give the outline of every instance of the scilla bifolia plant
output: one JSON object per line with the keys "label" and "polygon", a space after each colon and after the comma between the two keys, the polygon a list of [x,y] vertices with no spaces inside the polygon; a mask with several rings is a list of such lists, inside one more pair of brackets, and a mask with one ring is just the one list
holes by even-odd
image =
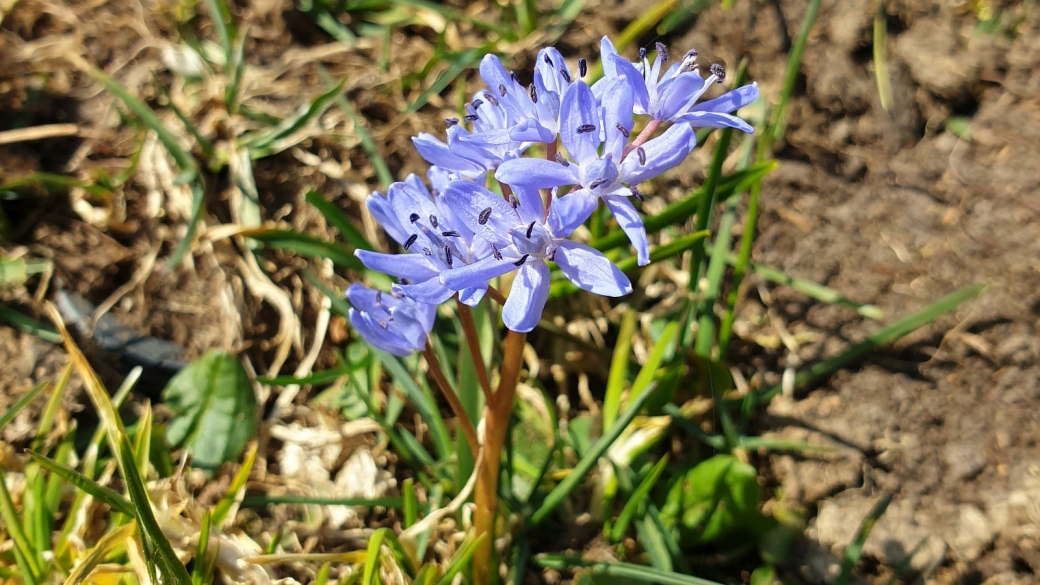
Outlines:
{"label": "scilla bifolia plant", "polygon": [[[633,244],[640,266],[650,262],[647,235],[634,202],[643,201],[637,185],[672,169],[689,155],[696,145],[695,127],[734,128],[751,133],[751,126],[731,113],[757,99],[758,87],[750,84],[703,103],[699,99],[712,84],[724,81],[726,71],[714,64],[705,79],[699,72],[695,50],[661,72],[670,59],[665,46],[659,43],[652,63],[643,49],[636,64],[623,59],[606,37],[600,46],[604,76],[591,86],[586,83],[587,63],[579,58],[576,75],[554,47],[540,50],[532,83],[526,88],[491,54],[482,59],[479,72],[487,87],[466,104],[465,119],[448,118],[446,142],[424,132],[412,140],[420,153],[431,165],[428,175],[432,191],[415,175],[392,185],[386,194],[373,193],[367,201],[368,209],[403,250],[399,255],[360,251],[356,254],[367,267],[400,280],[390,291],[376,291],[356,283],[349,288],[350,319],[359,334],[376,347],[401,357],[422,350],[435,380],[441,372],[427,337],[434,323],[436,305],[454,298],[477,372],[486,372],[469,310],[487,294],[502,306],[502,320],[508,331],[503,341],[499,386],[493,391],[485,375],[480,379],[486,399],[482,442],[447,384],[439,384],[457,415],[475,454],[483,446],[476,473],[474,527],[477,535],[490,534],[494,523],[500,461],[521,364],[526,334],[538,325],[550,290],[550,262],[581,289],[614,298],[632,292],[630,279],[602,253],[568,237],[589,218],[602,200]],[[491,576],[491,538],[485,538],[473,564],[476,583],[487,583]],[[516,271],[507,298],[490,285],[492,279]],[[524,154],[538,144],[545,158],[528,158]]]}

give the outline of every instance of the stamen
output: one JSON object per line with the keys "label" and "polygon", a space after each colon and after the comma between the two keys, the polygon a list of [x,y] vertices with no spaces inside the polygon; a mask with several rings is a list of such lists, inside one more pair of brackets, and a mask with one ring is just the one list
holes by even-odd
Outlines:
{"label": "stamen", "polygon": [[519,202],[515,196],[511,195],[510,196],[508,200],[513,209],[515,209],[519,206]]}
{"label": "stamen", "polygon": [[377,290],[375,296],[375,302],[376,306],[382,306],[382,291]]}
{"label": "stamen", "polygon": [[428,256],[432,256],[432,251],[430,248],[426,247],[424,247],[423,250],[424,255]]}
{"label": "stamen", "polygon": [[678,73],[683,73],[697,70],[696,62],[698,57],[698,52],[691,48],[684,56]]}
{"label": "stamen", "polygon": [[647,51],[645,47],[640,47],[639,52],[639,56],[641,60],[642,60],[646,59],[647,55]]}
{"label": "stamen", "polygon": [[595,189],[605,184],[609,181],[607,178],[599,178],[589,184],[588,189]]}
{"label": "stamen", "polygon": [[385,330],[387,330],[389,326],[390,325],[386,322],[381,320],[377,320],[378,325]]}
{"label": "stamen", "polygon": [[519,260],[513,263],[515,266],[519,266],[523,265],[529,256],[529,254],[524,254]]}
{"label": "stamen", "polygon": [[453,118],[446,118],[445,121],[447,127],[449,128],[455,126],[459,124],[459,118],[455,118],[451,117]]}
{"label": "stamen", "polygon": [[495,96],[488,92],[484,92],[483,95],[486,100],[494,106],[498,107],[499,101]]}
{"label": "stamen", "polygon": [[434,229],[438,228],[439,224],[438,220],[436,216],[431,214],[429,218],[430,223]]}
{"label": "stamen", "polygon": [[586,76],[587,72],[587,59],[583,58],[578,59],[579,75],[582,79]]}
{"label": "stamen", "polygon": [[503,258],[502,254],[500,252],[495,244],[491,244],[493,255],[496,260],[502,260]]}
{"label": "stamen", "polygon": [[450,231],[445,231],[441,232],[443,237],[461,237],[461,235],[458,231],[454,230],[448,230]]}
{"label": "stamen", "polygon": [[629,186],[631,187],[630,188],[631,195],[639,201],[642,202],[645,200],[644,196],[634,187]]}
{"label": "stamen", "polygon": [[478,225],[485,225],[488,221],[492,212],[492,208],[489,207],[482,210],[478,215]]}
{"label": "stamen", "polygon": [[555,155],[555,159],[557,162],[565,167],[569,167],[571,165],[570,164],[558,151]]}
{"label": "stamen", "polygon": [[403,246],[404,250],[408,250],[414,243],[417,239],[417,234],[411,234],[406,241]]}
{"label": "stamen", "polygon": [[464,117],[464,119],[468,122],[473,122],[479,120],[479,116],[475,114],[469,114]]}
{"label": "stamen", "polygon": [[411,213],[409,217],[411,223],[413,223],[413,224],[420,219],[420,216],[416,213]]}
{"label": "stamen", "polygon": [[645,165],[647,158],[645,150],[641,147],[637,147],[637,154],[641,165]]}
{"label": "stamen", "polygon": [[669,53],[666,46],[662,42],[657,42],[655,45],[659,57],[663,60],[661,61],[665,63],[669,61],[670,57]]}
{"label": "stamen", "polygon": [[451,247],[445,244],[444,250],[446,255],[446,263],[450,269],[453,265],[453,257]]}
{"label": "stamen", "polygon": [[484,101],[478,98],[473,101],[471,105],[474,110],[478,109],[481,105],[483,105]]}
{"label": "stamen", "polygon": [[549,65],[554,67],[553,61],[551,59],[548,54],[544,54],[543,57],[544,62]]}
{"label": "stamen", "polygon": [[513,82],[519,85],[519,81],[515,73],[515,72],[510,71],[510,77]]}
{"label": "stamen", "polygon": [[724,66],[720,64],[716,63],[711,65],[709,69],[712,75],[717,76],[717,83],[721,83],[725,80],[726,72]]}
{"label": "stamen", "polygon": [[580,134],[594,131],[596,130],[596,126],[592,124],[582,124],[577,129],[577,133]]}
{"label": "stamen", "polygon": [[569,83],[573,81],[565,65],[559,69],[559,70],[561,74],[565,81]]}
{"label": "stamen", "polygon": [[630,131],[623,126],[622,124],[618,123],[617,122],[616,127],[616,128],[626,139],[630,137]]}
{"label": "stamen", "polygon": [[536,88],[534,84],[532,83],[529,87],[529,91],[530,97],[533,103],[537,103],[538,102],[538,98]]}
{"label": "stamen", "polygon": [[531,238],[536,221],[532,221],[528,227],[526,231],[526,238],[529,239]]}
{"label": "stamen", "polygon": [[501,83],[498,87],[498,89],[500,96],[505,97],[503,96],[507,95],[507,90],[505,85]]}

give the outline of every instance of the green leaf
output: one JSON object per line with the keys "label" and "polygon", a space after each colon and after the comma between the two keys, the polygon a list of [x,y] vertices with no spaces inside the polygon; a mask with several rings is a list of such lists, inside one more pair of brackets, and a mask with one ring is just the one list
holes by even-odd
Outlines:
{"label": "green leaf", "polygon": [[166,438],[172,445],[185,447],[193,454],[194,465],[205,468],[214,468],[225,462],[237,459],[257,429],[255,396],[247,374],[236,357],[219,350],[211,350],[175,376],[163,391],[164,402],[176,414],[167,429]]}
{"label": "green leaf", "polygon": [[686,545],[707,543],[733,533],[753,529],[760,517],[758,507],[760,495],[755,468],[728,455],[718,455],[700,463],[674,482],[670,490],[662,515],[667,523],[678,527],[683,541]]}

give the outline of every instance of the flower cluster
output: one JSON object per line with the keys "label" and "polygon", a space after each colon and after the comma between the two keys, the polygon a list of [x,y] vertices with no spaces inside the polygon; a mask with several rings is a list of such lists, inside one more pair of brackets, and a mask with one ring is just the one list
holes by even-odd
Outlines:
{"label": "flower cluster", "polygon": [[[712,65],[706,78],[698,71],[696,50],[661,71],[670,60],[666,47],[658,42],[652,63],[643,49],[635,64],[621,57],[606,37],[601,44],[602,78],[588,86],[586,60],[580,59],[575,73],[556,49],[549,47],[539,52],[532,82],[526,87],[491,54],[482,59],[479,70],[487,88],[473,95],[462,120],[448,117],[445,141],[425,132],[413,138],[416,149],[432,166],[427,175],[432,191],[415,174],[368,199],[367,208],[402,249],[401,255],[357,251],[364,265],[400,280],[388,294],[353,285],[347,295],[353,306],[350,319],[360,334],[374,345],[400,356],[424,348],[436,305],[454,296],[471,307],[481,300],[493,278],[517,271],[501,315],[510,330],[527,333],[537,325],[549,294],[551,261],[578,287],[605,296],[621,296],[633,291],[629,279],[600,252],[567,238],[594,213],[601,199],[633,244],[640,266],[649,263],[649,246],[642,220],[632,200],[643,201],[637,185],[680,164],[696,146],[695,127],[734,128],[751,133],[752,127],[732,113],[758,98],[757,84],[746,85],[705,102],[698,101],[710,86],[726,79],[723,67]],[[544,158],[524,157],[527,151],[540,143]],[[492,176],[501,194],[484,188]],[[645,119],[636,135],[636,115]]]}

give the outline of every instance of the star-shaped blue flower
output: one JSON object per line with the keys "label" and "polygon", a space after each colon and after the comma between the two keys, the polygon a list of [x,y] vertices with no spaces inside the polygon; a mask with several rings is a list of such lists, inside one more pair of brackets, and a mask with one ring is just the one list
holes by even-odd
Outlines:
{"label": "star-shaped blue flower", "polygon": [[503,321],[510,330],[527,333],[537,325],[549,295],[550,283],[549,261],[554,261],[568,279],[581,288],[602,295],[615,297],[630,293],[632,289],[629,279],[603,254],[587,246],[565,239],[570,233],[561,220],[569,205],[564,197],[553,202],[547,217],[537,190],[514,186],[514,204],[472,182],[456,181],[449,185],[445,193],[447,203],[473,232],[488,243],[491,254],[473,263],[442,273],[440,280],[447,288],[458,290],[485,285],[494,278],[518,270],[503,310]]}
{"label": "star-shaped blue flower", "polygon": [[416,302],[402,295],[375,290],[355,282],[348,289],[346,296],[352,307],[349,312],[349,319],[356,331],[367,341],[374,346],[397,356],[404,357],[426,346],[427,337],[434,323],[436,306]]}

